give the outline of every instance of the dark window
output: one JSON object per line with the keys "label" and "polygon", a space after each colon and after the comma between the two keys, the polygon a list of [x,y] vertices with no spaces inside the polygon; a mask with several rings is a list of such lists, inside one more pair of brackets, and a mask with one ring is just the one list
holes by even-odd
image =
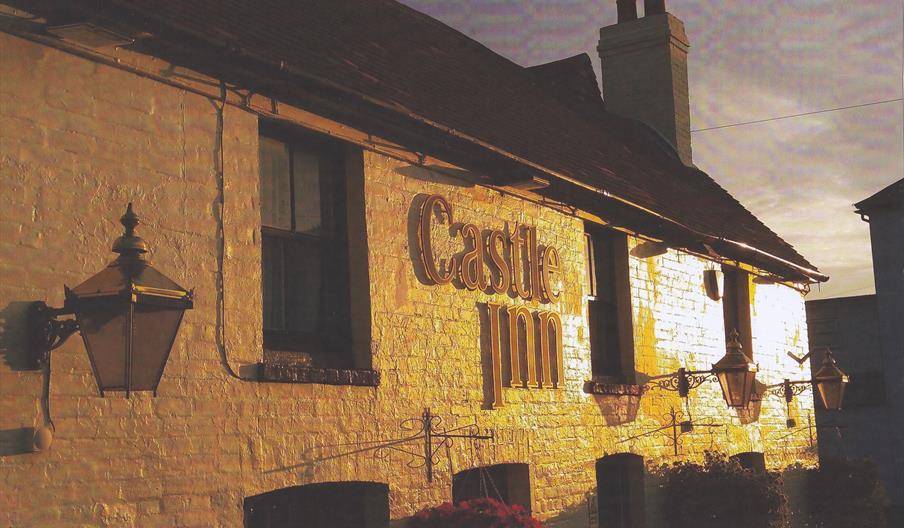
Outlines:
{"label": "dark window", "polygon": [[612,382],[633,382],[634,366],[633,336],[628,263],[627,237],[622,233],[588,223],[585,230],[587,253],[589,290],[588,305],[588,315],[593,375],[597,377],[610,377]]}
{"label": "dark window", "polygon": [[728,340],[732,330],[737,330],[743,353],[753,360],[752,339],[749,282],[749,274],[745,271],[733,267],[723,266],[724,286],[724,293],[722,299],[726,340]]}
{"label": "dark window", "polygon": [[645,524],[644,464],[641,456],[630,454],[616,454],[599,459],[596,464],[598,514],[598,527],[603,528],[642,528]]}
{"label": "dark window", "polygon": [[463,471],[455,474],[453,478],[453,503],[481,498],[492,498],[510,505],[521,505],[526,511],[531,512],[531,502],[529,468],[527,464],[498,464]]}
{"label": "dark window", "polygon": [[387,528],[389,523],[388,485],[368,482],[341,482],[315,484],[286,488],[244,499],[245,528],[294,528],[300,526],[311,528]]}
{"label": "dark window", "polygon": [[320,367],[351,367],[349,273],[346,198],[346,179],[342,145],[316,137],[282,132],[261,125],[260,156],[262,233],[263,312],[265,361],[296,363]]}
{"label": "dark window", "polygon": [[764,454],[760,452],[745,452],[736,454],[730,457],[732,460],[736,460],[742,468],[750,470],[756,473],[766,473],[766,468]]}

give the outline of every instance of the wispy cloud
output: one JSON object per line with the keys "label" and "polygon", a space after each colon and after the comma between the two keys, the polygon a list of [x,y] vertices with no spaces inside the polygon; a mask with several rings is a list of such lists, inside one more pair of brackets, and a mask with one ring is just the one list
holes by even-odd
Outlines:
{"label": "wispy cloud", "polygon": [[[874,0],[867,2],[836,2],[821,0],[769,0],[754,2],[724,2],[720,0],[668,0],[667,10],[684,21],[691,44],[689,68],[693,128],[702,128],[901,97],[904,90],[904,50],[902,45],[904,6],[899,0]],[[904,106],[901,102],[693,134],[694,160],[763,221],[833,279],[812,297],[871,293],[872,279],[868,226],[853,212],[852,204],[904,176]],[[403,0],[407,4],[449,24],[519,64],[532,65],[586,52],[600,71],[595,49],[600,27],[615,23],[615,1],[567,0],[546,3],[523,0]]]}

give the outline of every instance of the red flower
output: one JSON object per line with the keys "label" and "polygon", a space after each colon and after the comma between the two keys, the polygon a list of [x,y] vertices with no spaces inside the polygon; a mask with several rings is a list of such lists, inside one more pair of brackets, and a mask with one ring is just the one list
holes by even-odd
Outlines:
{"label": "red flower", "polygon": [[542,524],[537,520],[529,516],[523,507],[518,505],[510,506],[496,500],[487,498],[461,502],[455,506],[447,502],[435,507],[422,510],[408,521],[405,528],[542,528]]}

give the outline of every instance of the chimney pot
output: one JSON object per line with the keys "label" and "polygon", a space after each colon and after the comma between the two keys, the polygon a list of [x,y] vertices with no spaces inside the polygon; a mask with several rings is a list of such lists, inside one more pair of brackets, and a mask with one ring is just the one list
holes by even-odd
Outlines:
{"label": "chimney pot", "polygon": [[665,0],[644,0],[644,16],[666,13]]}
{"label": "chimney pot", "polygon": [[598,48],[602,69],[602,90],[607,111],[642,121],[656,130],[675,147],[684,164],[692,164],[689,97],[687,71],[688,40],[682,22],[664,10],[664,1],[657,2],[661,13],[656,16],[657,1],[645,0],[648,16],[630,23],[616,24],[601,28]]}
{"label": "chimney pot", "polygon": [[638,19],[637,12],[636,0],[616,0],[617,8],[617,22],[620,23]]}

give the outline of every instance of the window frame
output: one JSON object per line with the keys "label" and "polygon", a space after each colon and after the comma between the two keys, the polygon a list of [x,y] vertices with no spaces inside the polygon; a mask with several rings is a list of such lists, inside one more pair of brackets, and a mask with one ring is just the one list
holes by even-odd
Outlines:
{"label": "window frame", "polygon": [[[298,364],[304,366],[343,368],[353,367],[354,360],[351,345],[351,301],[349,292],[348,209],[347,203],[348,179],[342,143],[276,124],[262,121],[259,128],[259,136],[286,144],[288,153],[289,205],[290,229],[264,225],[264,204],[261,202],[261,272],[267,268],[265,244],[277,242],[281,245],[282,289],[282,305],[280,309],[285,319],[281,329],[263,328],[264,363]],[[318,321],[312,330],[292,330],[288,328],[291,324],[286,316],[294,306],[292,299],[296,298],[285,280],[291,263],[288,244],[293,244],[296,250],[316,247],[320,257],[320,285],[317,304]],[[321,230],[317,235],[297,231],[297,208],[295,158],[298,153],[315,156],[318,160]],[[262,310],[267,310],[265,283],[262,279]],[[260,185],[263,190],[264,177],[259,173]]]}
{"label": "window frame", "polygon": [[[586,298],[586,314],[588,323],[591,358],[592,379],[608,383],[635,384],[635,357],[633,327],[633,313],[631,300],[629,254],[626,234],[598,224],[585,222],[586,277],[589,289]],[[610,331],[600,337],[598,333],[599,321],[593,316],[605,318],[604,324]],[[606,295],[602,295],[601,288],[612,290]]]}

